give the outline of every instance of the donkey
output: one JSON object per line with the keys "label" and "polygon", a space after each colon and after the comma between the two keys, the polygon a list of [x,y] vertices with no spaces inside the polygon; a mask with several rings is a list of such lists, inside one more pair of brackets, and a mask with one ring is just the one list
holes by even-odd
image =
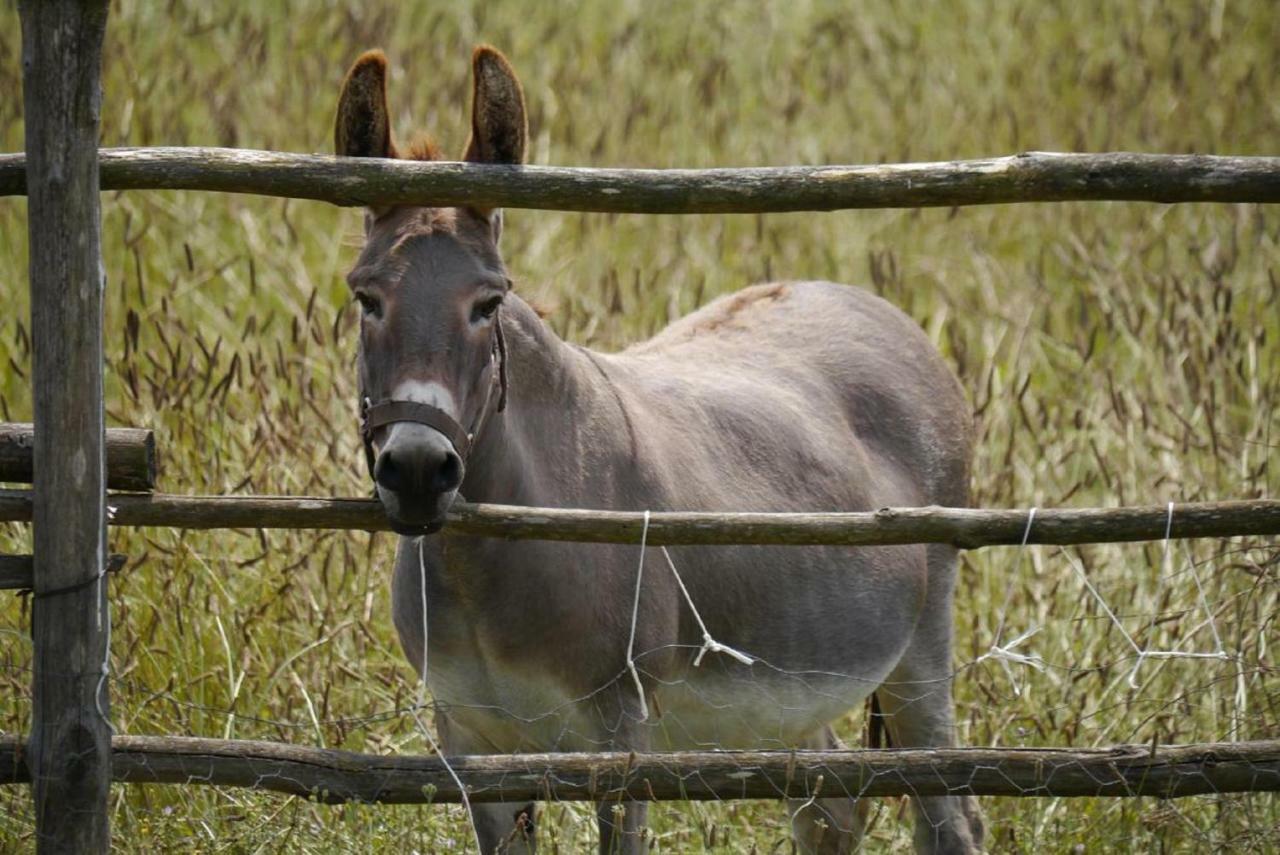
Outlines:
{"label": "donkey", "polygon": [[[364,247],[347,279],[362,312],[357,360],[365,442],[376,492],[400,538],[392,583],[394,620],[404,650],[437,700],[436,725],[444,754],[829,747],[837,745],[829,724],[876,692],[893,745],[952,746],[951,613],[958,551],[947,544],[864,548],[730,546],[671,549],[688,597],[663,557],[634,545],[515,542],[456,534],[441,528],[455,499],[529,506],[708,511],[863,511],[885,506],[966,505],[972,420],[959,384],[917,325],[886,301],[849,285],[799,281],[758,285],[719,299],[620,354],[599,353],[561,341],[513,288],[498,248],[503,219],[498,209],[394,206],[366,210]],[[504,55],[483,45],[475,50],[469,162],[517,165],[524,161],[528,135],[523,89]],[[339,156],[437,158],[434,146],[418,143],[402,155],[393,141],[386,98],[386,58],[374,50],[358,58],[342,85],[334,140]],[[846,852],[858,845],[862,819],[855,798],[831,792],[791,807],[793,835],[801,852]],[[982,846],[983,825],[972,797],[915,798],[917,849],[968,853]],[[472,819],[483,851],[532,852],[534,804],[475,804]],[[638,802],[599,808],[600,851],[644,852],[646,804]],[[703,634],[695,608],[711,637],[752,657],[698,656]]]}

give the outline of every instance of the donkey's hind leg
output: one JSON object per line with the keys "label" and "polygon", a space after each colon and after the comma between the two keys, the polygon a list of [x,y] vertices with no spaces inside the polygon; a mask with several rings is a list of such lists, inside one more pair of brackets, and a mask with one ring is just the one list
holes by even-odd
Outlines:
{"label": "donkey's hind leg", "polygon": [[[788,799],[788,811],[791,817],[792,831],[797,851],[806,855],[842,855],[856,851],[862,838],[864,817],[855,798],[824,798],[815,800]],[[842,747],[830,727],[825,727],[806,741],[804,748],[829,750]]]}
{"label": "donkey's hind leg", "polygon": [[[958,553],[952,546],[930,545],[929,550],[929,585],[926,606],[921,615],[910,646],[891,675],[875,692],[893,747],[947,747],[955,744],[951,662],[952,597]],[[948,796],[944,797],[912,797],[915,814],[915,845],[918,853],[973,853],[981,850],[985,830],[976,800],[973,796]]]}

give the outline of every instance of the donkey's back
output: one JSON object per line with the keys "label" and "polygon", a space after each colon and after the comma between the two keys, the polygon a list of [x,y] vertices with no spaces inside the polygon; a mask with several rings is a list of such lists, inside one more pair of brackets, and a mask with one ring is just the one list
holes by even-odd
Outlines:
{"label": "donkey's back", "polygon": [[[609,364],[623,379],[618,385],[629,399],[635,420],[654,423],[638,435],[658,438],[647,456],[672,477],[671,489],[686,500],[676,508],[696,506],[727,510],[863,511],[886,506],[966,505],[972,421],[959,383],[917,324],[893,305],[863,289],[829,282],[795,282],[758,285],[720,298],[669,326],[651,339],[609,359]],[[709,488],[695,498],[678,486],[705,481]]]}

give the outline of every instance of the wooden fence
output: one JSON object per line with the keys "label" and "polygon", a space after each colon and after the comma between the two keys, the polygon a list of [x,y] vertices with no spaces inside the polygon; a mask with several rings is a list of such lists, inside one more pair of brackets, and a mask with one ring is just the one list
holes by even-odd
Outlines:
{"label": "wooden fence", "polygon": [[[1029,509],[980,509],[944,507],[886,508],[871,512],[777,513],[650,512],[646,541],[652,545],[878,545],[945,542],[967,549],[998,545],[1115,543],[1172,539],[1280,534],[1280,499],[1112,508],[1038,509],[1028,532]],[[387,531],[392,528],[379,503],[374,499],[277,496],[189,496],[158,494],[110,494],[108,502],[111,525],[197,529],[321,529]],[[486,537],[603,543],[640,543],[645,513],[513,506],[456,502],[446,521],[455,532]],[[27,522],[33,519],[34,492],[21,490],[0,490],[0,522]]]}
{"label": "wooden fence", "polygon": [[[225,785],[273,790],[326,802],[458,803],[463,800],[454,775],[465,784],[470,802],[591,801],[632,798],[648,801],[799,798],[843,794],[862,796],[943,795],[1169,797],[1280,789],[1280,740],[1174,746],[1134,745],[1100,749],[982,748],[814,751],[720,751],[636,754],[616,753],[535,754],[450,758],[451,772],[438,757],[379,756],[263,741],[121,735],[113,739],[113,779],[120,782]],[[30,781],[18,737],[0,737],[0,784]]]}
{"label": "wooden fence", "polygon": [[[107,852],[109,845],[107,797],[110,781],[220,784],[259,787],[334,801],[457,801],[461,794],[437,758],[376,757],[273,743],[110,735],[107,685],[106,525],[386,529],[380,509],[368,500],[273,497],[234,498],[107,494],[108,486],[150,490],[155,477],[122,485],[110,474],[112,435],[103,425],[99,189],[193,189],[289,196],[346,204],[432,203],[642,213],[726,213],[1079,200],[1280,202],[1280,158],[1044,153],[953,163],[660,171],[429,164],[215,149],[98,149],[101,47],[108,0],[47,0],[21,4],[27,154],[0,155],[0,195],[28,195],[32,311],[34,430],[0,477],[34,469],[33,491],[0,491],[0,520],[34,521],[34,556],[7,556],[0,564],[2,586],[34,588],[33,729],[28,739],[0,737],[0,782],[33,784],[39,851]],[[1184,746],[1127,746],[1098,750],[1044,749],[537,755],[459,758],[452,763],[471,799],[600,799],[624,795],[644,799],[773,798],[843,792],[870,795],[916,794],[1177,796],[1208,792],[1280,789],[1280,741]],[[653,514],[649,543],[874,543],[949,542],[969,548],[1023,540],[1027,511],[925,508],[858,514]],[[479,535],[635,543],[641,526],[639,514],[478,506],[460,507],[448,525]],[[1038,511],[1030,543],[1163,539],[1169,517],[1165,507]],[[1231,502],[1176,507],[1173,537],[1279,534],[1280,502]]]}
{"label": "wooden fence", "polygon": [[[100,151],[101,185],[104,190],[170,189],[215,191],[309,199],[342,205],[391,204],[452,205],[597,212],[663,214],[756,213],[853,209],[955,206],[1024,202],[1104,201],[1280,203],[1280,157],[1240,157],[1122,153],[1087,154],[1032,152],[1006,157],[952,162],[690,170],[658,170],[509,166],[322,156],[220,148],[119,148]],[[0,155],[0,195],[20,194],[27,188],[23,154]]]}

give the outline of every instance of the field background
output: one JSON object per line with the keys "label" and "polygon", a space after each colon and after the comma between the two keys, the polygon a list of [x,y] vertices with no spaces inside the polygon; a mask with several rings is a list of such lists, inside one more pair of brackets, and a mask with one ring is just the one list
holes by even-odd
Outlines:
{"label": "field background", "polygon": [[[392,59],[391,101],[401,138],[426,127],[453,153],[465,142],[468,52],[480,40],[502,47],[523,77],[530,109],[534,164],[683,167],[939,160],[1047,150],[1276,154],[1280,138],[1280,18],[1268,2],[840,4],[796,0],[772,4],[270,2],[242,4],[113,1],[105,53],[104,145],[220,145],[307,152],[330,150],[333,107],[345,68],[362,49],[382,45]],[[792,215],[657,217],[508,212],[505,252],[519,291],[554,309],[548,322],[567,339],[607,350],[641,339],[714,296],[766,278],[828,278],[872,287],[916,317],[959,373],[980,420],[974,499],[979,506],[1087,506],[1276,496],[1280,370],[1280,210],[1249,205],[1175,206],[1101,203]],[[163,458],[162,487],[170,492],[362,494],[367,488],[355,430],[354,313],[342,277],[356,254],[360,214],[316,203],[194,193],[138,192],[104,194],[108,422],[155,428]],[[956,686],[962,742],[977,745],[1072,745],[1280,737],[1280,685],[1274,652],[1280,581],[1274,539],[1177,544],[1160,587],[1161,545],[980,551],[966,555],[957,605]],[[378,752],[428,750],[407,713],[417,689],[390,628],[388,576],[394,541],[386,535],[112,529],[110,547],[131,559],[112,583],[113,718],[121,731],[273,739]],[[122,852],[431,851],[470,846],[460,808],[333,806],[239,790],[113,788],[113,841]],[[1275,796],[1217,796],[1178,801],[983,799],[993,851],[1277,851],[1280,813]],[[652,810],[656,851],[790,851],[786,820],[778,804],[666,805]],[[0,199],[0,420],[30,420],[25,201]],[[1187,567],[1197,565],[1231,662],[1175,660],[1144,665],[1140,690],[1126,686],[1132,652],[1071,569],[1077,560],[1135,637],[1165,648],[1214,650]],[[29,600],[0,597],[0,732],[29,728]],[[0,9],[0,150],[23,147],[19,21],[14,2]],[[1051,664],[1043,673],[1015,665],[1020,695],[997,663],[973,664],[991,643],[1007,596],[1009,631],[1042,627],[1026,647]],[[595,835],[588,807],[552,805],[539,830],[548,851],[581,851]],[[27,788],[0,789],[0,852],[31,849],[34,825]],[[867,849],[898,852],[910,844],[904,802],[878,802]],[[0,524],[0,552],[29,549],[27,527]],[[841,726],[856,738],[860,713]]]}

